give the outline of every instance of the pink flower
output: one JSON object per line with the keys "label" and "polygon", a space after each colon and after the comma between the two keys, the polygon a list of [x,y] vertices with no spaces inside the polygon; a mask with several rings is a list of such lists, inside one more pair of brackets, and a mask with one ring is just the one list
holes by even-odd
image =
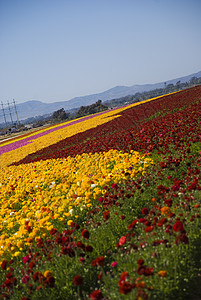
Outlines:
{"label": "pink flower", "polygon": [[24,264],[30,261],[31,259],[32,258],[28,255],[24,257],[23,258],[22,260]]}
{"label": "pink flower", "polygon": [[114,267],[118,265],[117,261],[116,261],[112,263],[111,266]]}
{"label": "pink flower", "polygon": [[22,279],[23,284],[24,283],[27,283],[29,281],[30,277],[27,275],[25,275]]}

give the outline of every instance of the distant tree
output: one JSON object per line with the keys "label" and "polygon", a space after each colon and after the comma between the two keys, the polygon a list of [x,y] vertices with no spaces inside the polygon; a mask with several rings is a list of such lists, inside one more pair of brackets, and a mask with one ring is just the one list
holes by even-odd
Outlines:
{"label": "distant tree", "polygon": [[82,116],[93,114],[98,112],[103,111],[108,109],[108,106],[104,105],[103,105],[101,100],[99,100],[95,103],[87,106],[81,106],[79,110],[77,112],[75,117],[84,117]]}
{"label": "distant tree", "polygon": [[197,76],[196,78],[195,76],[191,78],[189,82],[191,83],[189,84],[196,84],[197,82]]}
{"label": "distant tree", "polygon": [[56,111],[52,114],[52,118],[53,120],[57,120],[58,121],[67,119],[69,116],[69,114],[65,112],[64,108],[62,108]]}

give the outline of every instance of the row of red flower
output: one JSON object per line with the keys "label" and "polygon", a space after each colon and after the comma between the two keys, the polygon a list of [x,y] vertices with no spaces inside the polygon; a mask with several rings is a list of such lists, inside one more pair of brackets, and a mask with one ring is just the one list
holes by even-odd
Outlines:
{"label": "row of red flower", "polygon": [[[77,134],[58,143],[31,154],[16,164],[26,163],[36,161],[43,159],[73,156],[86,152],[91,153],[102,151],[107,151],[111,149],[116,149],[126,151],[133,149],[137,151],[146,150],[151,151],[155,149],[159,150],[165,142],[167,146],[164,150],[166,151],[169,143],[174,142],[177,148],[181,147],[185,142],[186,125],[191,132],[191,140],[198,140],[199,134],[201,132],[199,124],[200,116],[200,105],[194,103],[198,100],[201,94],[201,86],[192,88],[148,102],[126,110],[121,113],[121,117],[115,119],[107,123],[82,133]],[[150,120],[146,120],[155,114],[156,117]],[[185,111],[181,108],[186,106]]]}

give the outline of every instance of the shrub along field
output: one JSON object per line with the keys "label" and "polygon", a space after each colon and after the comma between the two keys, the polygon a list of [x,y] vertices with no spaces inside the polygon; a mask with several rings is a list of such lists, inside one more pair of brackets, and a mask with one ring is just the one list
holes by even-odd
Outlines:
{"label": "shrub along field", "polygon": [[201,194],[201,87],[199,86],[175,93],[127,106],[123,108],[97,114],[61,124],[35,133],[0,144],[0,232],[0,281],[1,299],[59,299],[196,299],[201,293],[201,220],[200,216]]}

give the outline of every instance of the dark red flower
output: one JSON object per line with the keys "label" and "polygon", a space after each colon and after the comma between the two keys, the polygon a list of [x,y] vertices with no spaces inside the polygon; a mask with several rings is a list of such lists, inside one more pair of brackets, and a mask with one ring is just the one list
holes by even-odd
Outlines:
{"label": "dark red flower", "polygon": [[144,260],[142,259],[138,259],[137,264],[139,265],[143,265],[144,264]]}
{"label": "dark red flower", "polygon": [[38,271],[34,273],[32,277],[34,281],[37,281],[41,279],[41,278],[45,278],[41,272],[39,271]]}
{"label": "dark red flower", "polygon": [[86,245],[85,250],[85,252],[92,252],[93,251],[93,247],[90,245]]}
{"label": "dark red flower", "polygon": [[128,294],[132,289],[133,288],[132,284],[128,283],[130,282],[124,281],[120,284],[120,293],[124,294]]}
{"label": "dark red flower", "polygon": [[53,227],[50,231],[50,235],[52,236],[56,234],[57,232],[58,234],[58,230],[54,228]]}
{"label": "dark red flower", "polygon": [[52,288],[53,286],[54,288],[55,282],[55,278],[53,276],[49,276],[49,277],[45,279],[45,282],[48,286]]}
{"label": "dark red flower", "polygon": [[153,231],[154,227],[155,226],[147,226],[145,229],[146,234],[147,233]]}
{"label": "dark red flower", "polygon": [[144,217],[139,219],[139,223],[144,223],[146,220]]}
{"label": "dark red flower", "polygon": [[71,257],[75,257],[75,253],[73,249],[69,247],[62,247],[61,253],[65,255],[68,254],[70,258]]}
{"label": "dark red flower", "polygon": [[108,220],[110,216],[110,211],[108,210],[104,212],[104,220]]}
{"label": "dark red flower", "polygon": [[138,219],[134,220],[131,224],[128,225],[128,229],[130,230],[134,229],[138,221]]}
{"label": "dark red flower", "polygon": [[35,267],[35,262],[31,261],[29,264],[29,268],[32,269]]}
{"label": "dark red flower", "polygon": [[82,231],[82,235],[85,239],[89,239],[90,234],[88,230],[84,230]]}
{"label": "dark red flower", "polygon": [[181,234],[177,236],[175,243],[178,244],[180,243],[178,242],[186,243],[184,244],[189,244],[189,240],[186,234],[185,233],[181,233]]}
{"label": "dark red flower", "polygon": [[102,278],[103,273],[101,271],[98,275],[98,280],[101,280]]}
{"label": "dark red flower", "polygon": [[143,208],[142,210],[142,214],[147,215],[149,212],[147,208]]}
{"label": "dark red flower", "polygon": [[146,267],[142,265],[139,265],[137,269],[137,273],[140,275],[143,275],[145,272]]}
{"label": "dark red flower", "polygon": [[170,199],[168,199],[164,201],[167,206],[170,207],[172,206],[172,202],[174,202]]}
{"label": "dark red flower", "polygon": [[77,242],[77,247],[83,249],[85,249],[85,245],[80,241]]}
{"label": "dark red flower", "polygon": [[71,227],[77,229],[77,231],[80,227],[80,225],[74,222],[73,221],[70,225]]}
{"label": "dark red flower", "polygon": [[182,232],[184,230],[183,223],[182,222],[178,220],[173,226],[174,227],[172,227],[175,232],[180,232],[178,231]]}
{"label": "dark red flower", "polygon": [[5,260],[3,260],[1,264],[1,268],[4,270],[6,270],[8,262]]}
{"label": "dark red flower", "polygon": [[90,299],[95,300],[99,300],[104,299],[102,292],[99,290],[95,290],[97,291],[93,291],[89,296]]}
{"label": "dark red flower", "polygon": [[149,267],[146,267],[145,270],[144,274],[145,276],[149,276],[154,275],[154,271],[153,268]]}
{"label": "dark red flower", "polygon": [[96,258],[96,264],[99,266],[103,266],[105,262],[105,260],[104,256],[99,256],[101,257]]}
{"label": "dark red flower", "polygon": [[163,217],[165,218],[160,219],[158,223],[157,224],[158,227],[162,227],[166,222],[167,224],[167,218]]}
{"label": "dark red flower", "polygon": [[83,279],[81,275],[76,275],[73,280],[75,286],[78,286],[83,284]]}
{"label": "dark red flower", "polygon": [[120,279],[125,281],[125,280],[129,275],[130,274],[126,271],[124,272],[122,272],[120,276]]}

